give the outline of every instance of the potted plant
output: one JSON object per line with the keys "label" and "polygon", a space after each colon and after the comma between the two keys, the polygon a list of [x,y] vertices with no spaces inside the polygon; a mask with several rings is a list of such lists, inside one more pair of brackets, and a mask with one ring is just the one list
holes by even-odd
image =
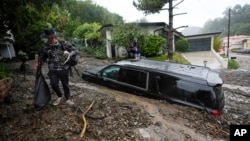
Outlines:
{"label": "potted plant", "polygon": [[0,63],[0,102],[3,102],[5,97],[6,97],[11,87],[13,80],[11,77],[11,69],[9,69],[7,65],[5,63],[1,62]]}

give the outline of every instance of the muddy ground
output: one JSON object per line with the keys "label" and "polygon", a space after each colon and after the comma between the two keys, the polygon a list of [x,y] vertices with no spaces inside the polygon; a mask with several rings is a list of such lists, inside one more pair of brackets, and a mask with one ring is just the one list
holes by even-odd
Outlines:
{"label": "muddy ground", "polygon": [[[50,104],[44,109],[40,111],[35,110],[33,106],[34,92],[35,70],[31,68],[25,77],[21,74],[17,75],[8,96],[4,102],[0,104],[0,140],[5,141],[52,141],[56,140],[65,141],[156,141],[200,141],[229,140],[229,126],[233,124],[250,124],[250,75],[249,71],[233,70],[220,70],[225,74],[226,78],[224,86],[226,104],[224,109],[224,113],[219,117],[215,117],[208,113],[194,108],[176,104],[172,104],[164,100],[150,98],[131,94],[114,90],[98,85],[87,82],[78,77],[74,70],[74,76],[70,78],[70,82],[72,99],[76,104],[72,107],[67,105],[63,102],[57,106]],[[111,63],[115,60],[100,60],[84,56],[77,67],[81,74],[84,69]],[[52,101],[56,98],[55,94],[52,90]],[[83,123],[87,123],[85,132],[81,132],[85,129]],[[44,75],[46,76],[46,67],[44,67]],[[86,120],[84,122],[83,114],[84,116]]]}

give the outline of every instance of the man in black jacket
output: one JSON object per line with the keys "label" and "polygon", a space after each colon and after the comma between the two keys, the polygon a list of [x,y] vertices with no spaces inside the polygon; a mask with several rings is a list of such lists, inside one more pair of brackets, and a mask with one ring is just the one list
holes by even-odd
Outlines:
{"label": "man in black jacket", "polygon": [[40,36],[43,38],[47,38],[47,40],[44,45],[40,54],[40,60],[42,63],[46,61],[47,60],[49,70],[48,75],[50,79],[50,83],[53,90],[54,90],[58,97],[53,103],[53,105],[58,105],[62,101],[62,97],[63,95],[59,87],[59,79],[61,82],[63,87],[64,95],[67,104],[72,105],[75,103],[70,99],[69,77],[69,73],[70,65],[64,63],[69,54],[74,53],[78,50],[73,46],[73,45],[66,41],[59,40],[58,38],[59,34],[55,29],[51,28],[52,29],[45,29],[44,33]]}

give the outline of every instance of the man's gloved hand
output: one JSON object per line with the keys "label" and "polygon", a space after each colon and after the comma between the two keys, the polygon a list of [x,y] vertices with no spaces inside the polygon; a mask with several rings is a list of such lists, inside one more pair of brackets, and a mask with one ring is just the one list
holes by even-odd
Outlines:
{"label": "man's gloved hand", "polygon": [[52,56],[52,50],[48,50],[47,52],[49,56]]}
{"label": "man's gloved hand", "polygon": [[64,53],[64,55],[69,55],[69,52],[65,50]]}
{"label": "man's gloved hand", "polygon": [[52,53],[52,50],[49,50],[47,51],[49,55],[50,54]]}

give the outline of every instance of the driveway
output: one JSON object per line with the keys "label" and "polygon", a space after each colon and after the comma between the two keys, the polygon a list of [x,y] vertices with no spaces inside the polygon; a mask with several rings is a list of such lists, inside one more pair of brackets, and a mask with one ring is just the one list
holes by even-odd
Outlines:
{"label": "driveway", "polygon": [[216,57],[213,53],[212,51],[200,51],[198,52],[192,52],[182,53],[185,58],[193,65],[204,66],[204,61],[207,61],[206,66],[212,69],[223,69],[223,68],[222,64],[218,61]]}

